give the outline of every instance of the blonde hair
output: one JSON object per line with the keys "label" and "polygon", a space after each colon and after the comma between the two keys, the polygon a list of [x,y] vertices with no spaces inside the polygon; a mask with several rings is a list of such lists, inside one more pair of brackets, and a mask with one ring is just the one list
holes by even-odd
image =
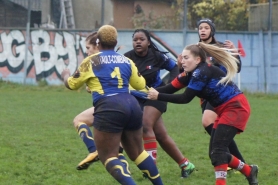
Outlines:
{"label": "blonde hair", "polygon": [[221,79],[218,83],[223,84],[225,85],[231,81],[237,73],[238,69],[238,64],[236,63],[239,63],[238,59],[233,56],[232,55],[231,53],[226,51],[223,49],[213,45],[202,43],[204,42],[199,42],[199,43],[192,45],[187,46],[185,49],[190,51],[193,55],[202,57],[201,58],[201,61],[205,62],[206,60],[206,53],[207,53],[212,57],[218,61],[218,63],[226,68],[227,72],[226,76]]}
{"label": "blonde hair", "polygon": [[117,34],[118,36],[116,28],[110,25],[105,25],[101,27],[100,27],[97,33],[99,41],[103,47],[115,47],[117,44]]}

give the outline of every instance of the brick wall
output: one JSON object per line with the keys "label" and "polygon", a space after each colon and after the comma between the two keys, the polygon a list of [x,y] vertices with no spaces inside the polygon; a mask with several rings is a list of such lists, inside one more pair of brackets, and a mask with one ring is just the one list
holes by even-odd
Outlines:
{"label": "brick wall", "polygon": [[5,1],[0,1],[0,26],[3,27],[24,27],[26,26],[27,18],[27,10],[22,7],[11,2]]}

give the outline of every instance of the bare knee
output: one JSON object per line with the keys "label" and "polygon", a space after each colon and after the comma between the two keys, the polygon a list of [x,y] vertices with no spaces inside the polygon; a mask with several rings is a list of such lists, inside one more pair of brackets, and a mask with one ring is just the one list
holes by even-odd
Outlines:
{"label": "bare knee", "polygon": [[73,120],[73,124],[76,129],[77,129],[79,124],[80,124],[80,117],[78,114]]}
{"label": "bare knee", "polygon": [[205,110],[202,117],[202,123],[204,127],[206,127],[215,122],[216,118],[217,118],[217,114],[214,112],[210,110]]}

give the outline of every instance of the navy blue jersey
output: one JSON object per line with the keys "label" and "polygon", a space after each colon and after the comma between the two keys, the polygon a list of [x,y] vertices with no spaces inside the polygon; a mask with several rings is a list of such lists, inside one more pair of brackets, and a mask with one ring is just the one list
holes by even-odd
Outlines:
{"label": "navy blue jersey", "polygon": [[225,77],[226,73],[217,67],[213,65],[210,65],[205,63],[201,63],[193,72],[188,85],[187,88],[190,88],[199,92],[200,93],[196,94],[198,97],[206,99],[213,107],[220,105],[235,96],[241,93],[241,92],[238,88],[233,82],[229,82],[226,86],[222,84],[216,84],[223,78],[221,77]]}
{"label": "navy blue jersey", "polygon": [[149,49],[147,55],[143,57],[137,55],[134,50],[131,50],[124,54],[127,57],[134,61],[135,65],[137,66],[138,70],[143,77],[145,78],[147,86],[150,87],[157,87],[163,84],[162,80],[160,77],[160,70],[164,69],[170,71],[176,67],[176,62],[172,59],[167,56],[167,55],[157,51],[152,51],[152,49]]}
{"label": "navy blue jersey", "polygon": [[187,86],[186,90],[185,90],[184,94],[180,95],[176,94],[172,95],[168,95],[159,93],[158,99],[162,101],[166,101],[176,103],[187,103],[191,101],[195,96],[205,99],[214,107],[216,107],[226,102],[235,96],[242,93],[233,81],[230,82],[226,85],[221,84],[217,84],[226,74],[220,68],[202,61],[193,72],[187,74],[183,73],[176,78],[170,85],[174,88],[164,87],[158,88],[158,92],[171,93],[175,90],[180,89]]}

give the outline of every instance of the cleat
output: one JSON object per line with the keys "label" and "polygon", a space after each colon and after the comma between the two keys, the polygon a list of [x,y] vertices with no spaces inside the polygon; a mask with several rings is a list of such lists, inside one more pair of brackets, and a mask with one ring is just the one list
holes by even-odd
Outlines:
{"label": "cleat", "polygon": [[258,170],[258,166],[256,165],[250,165],[251,169],[251,172],[249,176],[250,177],[246,177],[249,183],[249,185],[257,185],[259,184],[257,178]]}
{"label": "cleat", "polygon": [[145,173],[142,174],[142,175],[144,179],[148,179],[148,175]]}
{"label": "cleat", "polygon": [[84,170],[88,168],[91,164],[99,160],[98,156],[98,152],[96,151],[92,153],[89,153],[87,157],[79,163],[77,167],[75,168],[78,170]]}
{"label": "cleat", "polygon": [[228,167],[227,166],[227,171],[229,171],[234,170],[232,168]]}
{"label": "cleat", "polygon": [[189,163],[186,168],[183,169],[182,167],[181,172],[181,178],[188,178],[191,173],[195,170],[195,168],[194,164],[189,162]]}

